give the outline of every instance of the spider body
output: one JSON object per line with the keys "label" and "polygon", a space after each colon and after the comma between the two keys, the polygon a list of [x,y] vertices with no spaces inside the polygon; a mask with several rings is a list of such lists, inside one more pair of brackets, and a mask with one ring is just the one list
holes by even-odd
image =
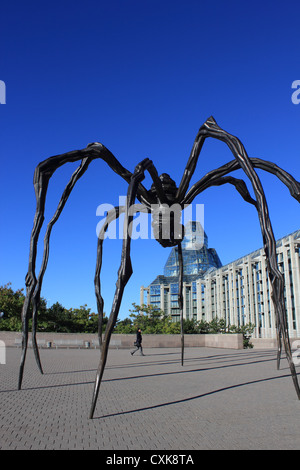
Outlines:
{"label": "spider body", "polygon": [[[159,177],[165,196],[167,200],[171,205],[177,202],[176,196],[178,189],[175,182],[170,176],[170,175],[166,173],[162,173]],[[157,196],[157,192],[154,183],[151,186],[150,192],[154,197]]]}
{"label": "spider body", "polygon": [[184,228],[180,221],[182,208],[180,204],[178,204],[176,196],[178,189],[174,180],[172,180],[169,174],[165,173],[159,176],[163,197],[161,202],[156,185],[153,183],[149,192],[151,200],[150,208],[152,215],[152,225],[154,237],[162,247],[173,247],[178,245],[184,239]]}
{"label": "spider body", "polygon": [[[181,242],[184,236],[184,229],[180,222],[181,213],[185,205],[191,204],[197,195],[210,187],[231,183],[245,201],[253,205],[257,212],[263,239],[277,328],[277,365],[279,369],[282,346],[283,342],[297,396],[300,400],[300,390],[291,352],[284,299],[284,278],[277,265],[275,238],[269,216],[267,203],[262,184],[254,168],[259,168],[275,175],[288,187],[292,196],[300,203],[300,183],[288,173],[273,163],[256,158],[249,158],[239,139],[220,128],[212,116],[200,127],[196,137],[183,175],[179,187],[166,172],[159,176],[152,161],[147,158],[141,161],[135,168],[133,173],[126,169],[103,144],[97,142],[89,144],[86,148],[51,157],[40,163],[36,168],[34,175],[34,185],[37,203],[30,244],[28,272],[25,279],[26,285],[26,295],[22,312],[22,351],[18,387],[21,388],[27,349],[28,338],[29,308],[33,305],[32,342],[38,367],[43,374],[36,340],[37,324],[37,313],[44,274],[46,269],[49,255],[49,244],[52,228],[59,217],[75,184],[84,173],[94,159],[101,159],[107,163],[111,169],[128,183],[126,204],[108,212],[105,222],[98,236],[96,265],[94,282],[99,318],[99,328],[98,332],[101,354],[99,365],[96,376],[89,418],[93,418],[102,378],[106,363],[110,339],[117,320],[124,290],[133,271],[130,258],[131,242],[131,223],[136,212],[150,212],[152,216],[152,225],[155,238],[163,247],[178,246],[179,274],[179,288],[178,301],[181,314],[181,362],[183,366],[184,344],[183,319],[183,266]],[[103,300],[101,294],[100,276],[102,261],[104,235],[110,223],[121,215],[125,212],[124,232],[121,259],[111,311],[104,335],[102,337]],[[44,240],[44,252],[39,275],[36,276],[35,269],[38,239],[44,219],[45,202],[49,180],[57,169],[66,162],[82,161],[72,176],[62,195],[55,214],[48,224]],[[223,141],[229,148],[234,156],[234,160],[206,174],[189,189],[189,183],[196,169],[199,156],[206,138],[213,138]],[[250,194],[244,181],[227,174],[241,168],[251,183],[255,199]],[[154,181],[148,191],[142,184],[146,170]]]}

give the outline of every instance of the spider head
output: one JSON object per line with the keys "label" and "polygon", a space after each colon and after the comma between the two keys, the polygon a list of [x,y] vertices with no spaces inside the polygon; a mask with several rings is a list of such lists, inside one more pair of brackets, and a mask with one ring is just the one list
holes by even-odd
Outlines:
{"label": "spider head", "polygon": [[184,236],[184,226],[180,223],[181,215],[181,206],[178,204],[174,204],[170,205],[166,204],[156,204],[152,206],[152,224],[153,232],[155,239],[159,242],[161,246],[166,247],[172,247],[176,246],[183,240]]}
{"label": "spider head", "polygon": [[[167,198],[170,202],[174,202],[177,190],[178,189],[175,182],[167,173],[164,173],[159,176],[160,180],[164,191]],[[152,194],[156,196],[156,189],[154,184],[152,184],[150,191]]]}
{"label": "spider head", "polygon": [[171,247],[176,246],[181,242],[184,237],[184,226],[180,223],[181,213],[181,208],[180,204],[176,203],[176,194],[178,189],[174,180],[167,174],[163,173],[159,178],[168,203],[162,204],[158,201],[156,189],[154,183],[151,187],[150,191],[158,202],[152,205],[152,226],[155,239],[164,247]]}

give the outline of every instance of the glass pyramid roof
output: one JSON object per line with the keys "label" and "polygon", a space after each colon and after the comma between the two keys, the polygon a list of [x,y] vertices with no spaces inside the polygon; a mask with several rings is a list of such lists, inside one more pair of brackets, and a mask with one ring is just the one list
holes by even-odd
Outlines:
{"label": "glass pyramid roof", "polygon": [[[204,275],[209,268],[218,268],[222,266],[219,256],[214,248],[208,248],[208,238],[200,222],[190,221],[185,226],[185,236],[182,242],[182,248],[184,271],[184,281],[191,281]],[[158,276],[152,284],[165,284],[168,279],[168,283],[175,282],[179,274],[178,248],[174,247],[169,255],[164,268],[164,275]]]}

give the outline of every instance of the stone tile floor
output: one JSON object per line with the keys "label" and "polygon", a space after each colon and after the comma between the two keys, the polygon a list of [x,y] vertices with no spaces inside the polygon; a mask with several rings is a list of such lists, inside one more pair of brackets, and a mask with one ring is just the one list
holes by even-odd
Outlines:
{"label": "stone tile floor", "polygon": [[98,364],[99,350],[71,349],[42,349],[41,353],[44,375],[40,374],[35,363],[32,350],[28,351],[22,390],[17,390],[20,348],[7,348],[6,364],[0,366],[0,449],[5,450],[138,450],[221,450],[300,449],[300,402],[297,398],[286,359],[282,360],[281,371],[276,369],[276,352],[272,350],[232,350],[205,348],[186,348],[183,368],[180,363],[180,351],[176,349],[147,349],[146,344],[144,350],[146,356],[131,356],[127,350],[110,350],[93,421],[88,418],[95,376]]}

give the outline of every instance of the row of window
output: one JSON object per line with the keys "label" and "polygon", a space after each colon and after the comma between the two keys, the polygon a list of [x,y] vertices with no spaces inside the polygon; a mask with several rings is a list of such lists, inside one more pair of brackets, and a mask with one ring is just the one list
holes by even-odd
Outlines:
{"label": "row of window", "polygon": [[[233,288],[234,278],[232,274],[231,279],[231,295],[228,288],[229,274],[223,276],[223,304],[222,308],[225,316],[230,323],[230,308],[235,309],[239,324],[244,324],[246,316],[246,311],[248,311],[248,321],[256,323],[260,326],[264,326],[265,320],[264,315],[267,314],[269,326],[271,326],[270,296],[268,282],[268,276],[266,276],[267,292],[263,293],[261,263],[258,262],[253,265],[251,282],[249,278],[248,267],[245,274],[249,295],[249,281],[252,285],[252,300],[251,304],[254,312],[250,310],[250,294],[246,300],[244,277],[242,268],[235,273],[235,285],[237,292],[236,296],[233,295]],[[164,307],[168,312],[170,306],[170,314],[174,315],[180,314],[178,303],[178,294],[179,288],[178,283],[173,283],[168,287],[164,287]],[[185,295],[186,316],[189,317],[197,316],[197,282],[193,281],[190,286],[185,286]],[[294,298],[293,275],[290,254],[290,249],[287,253],[288,259],[289,293],[292,316],[293,329],[297,328],[295,303]],[[160,299],[161,289],[160,285],[150,285],[150,303],[155,307],[160,308]],[[214,316],[217,309],[217,297],[215,291],[215,283],[212,281],[211,290],[211,298],[210,305],[212,316]],[[205,314],[205,284],[201,282],[201,298],[202,310],[201,315]],[[284,271],[283,262],[283,253],[278,253],[278,262],[281,263],[281,270]],[[300,248],[297,249],[300,258]],[[264,294],[267,299],[264,304]],[[169,304],[169,290],[170,292],[170,305]],[[190,303],[190,292],[191,294],[191,306]],[[231,297],[231,302],[228,300]]]}

